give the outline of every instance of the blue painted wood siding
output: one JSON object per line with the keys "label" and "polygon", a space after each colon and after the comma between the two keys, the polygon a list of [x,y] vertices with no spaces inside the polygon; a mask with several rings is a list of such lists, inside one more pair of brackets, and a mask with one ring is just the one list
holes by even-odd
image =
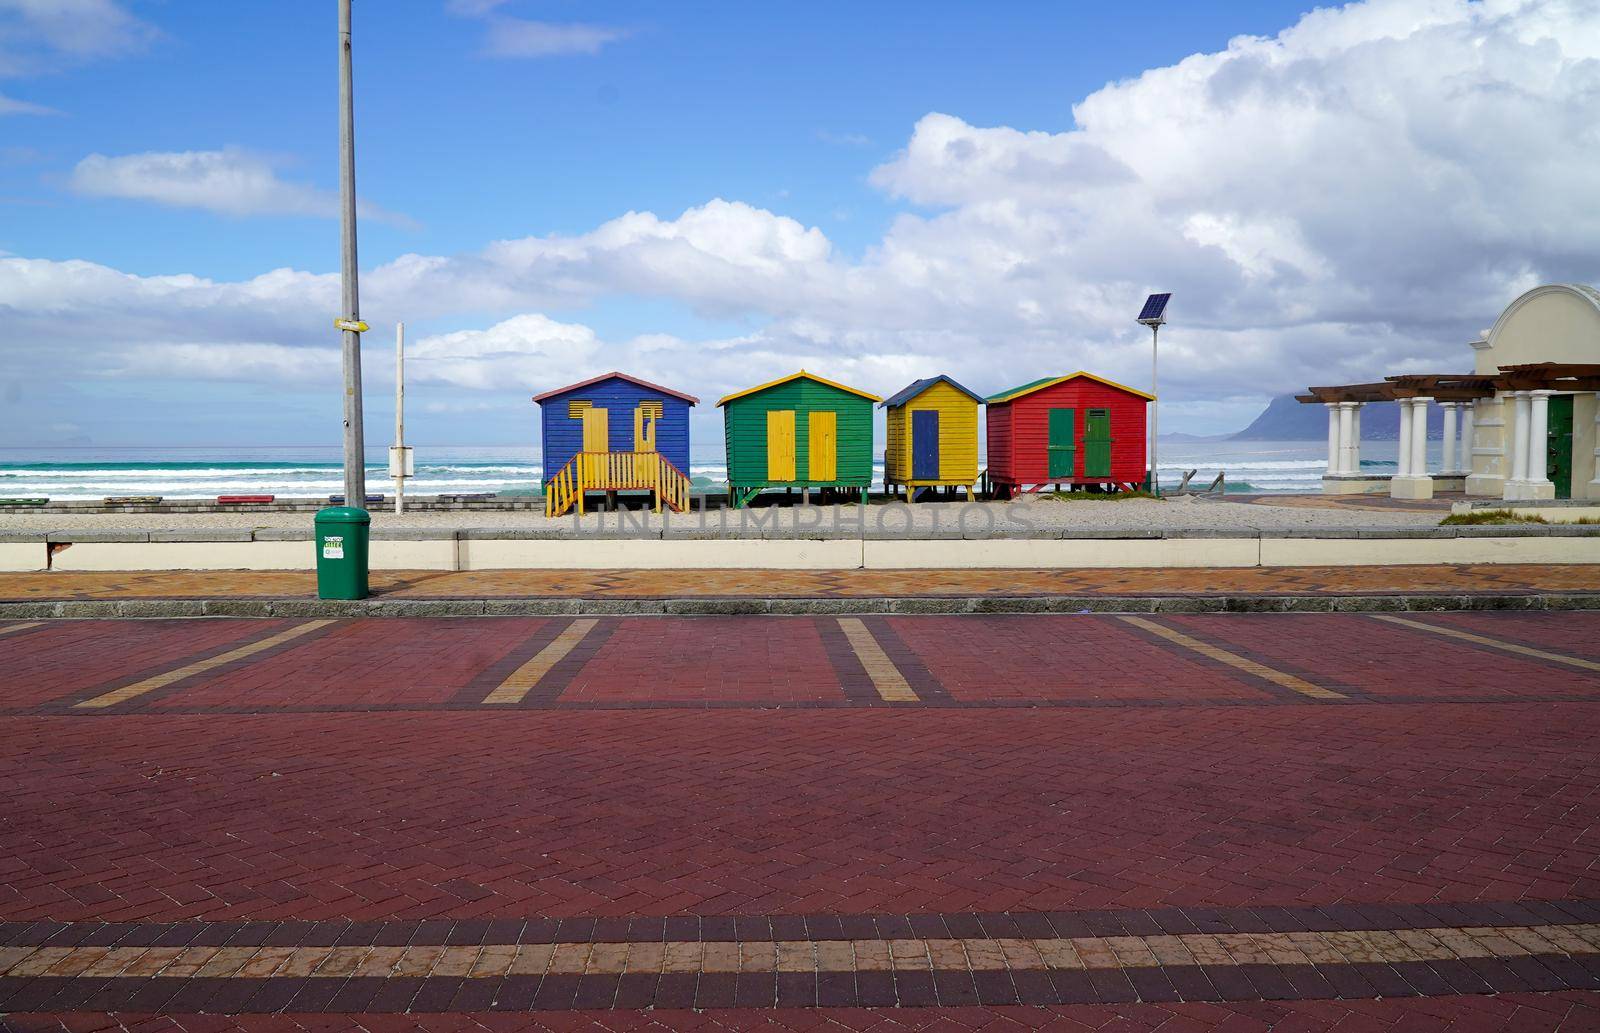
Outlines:
{"label": "blue painted wood siding", "polygon": [[689,404],[682,399],[643,388],[624,380],[614,378],[548,398],[541,403],[541,428],[543,448],[543,476],[548,479],[561,469],[582,446],[582,421],[569,417],[569,403],[584,399],[595,407],[609,410],[608,437],[610,451],[631,453],[634,449],[634,411],[641,402],[652,401],[662,404],[663,414],[656,428],[657,450],[687,476],[689,472]]}

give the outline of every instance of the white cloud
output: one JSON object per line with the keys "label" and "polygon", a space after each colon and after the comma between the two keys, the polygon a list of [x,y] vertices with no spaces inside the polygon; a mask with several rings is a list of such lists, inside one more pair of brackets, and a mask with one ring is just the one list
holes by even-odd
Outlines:
{"label": "white cloud", "polygon": [[57,110],[49,107],[0,94],[0,117],[11,115],[51,115],[60,114]]}
{"label": "white cloud", "polygon": [[448,0],[446,10],[455,15],[483,20],[486,24],[483,51],[488,56],[506,58],[537,58],[568,55],[595,55],[606,46],[631,35],[631,30],[620,27],[586,23],[533,20],[496,14],[507,0]]}
{"label": "white cloud", "polygon": [[[1258,396],[1320,382],[1372,378],[1408,365],[1466,369],[1465,342],[1517,292],[1538,281],[1600,278],[1600,212],[1588,203],[1600,141],[1591,113],[1600,97],[1600,10],[1594,0],[1376,0],[1314,13],[1275,38],[1248,38],[1097,91],[1074,106],[1074,126],[1059,132],[976,125],[936,112],[917,122],[903,152],[873,172],[872,182],[911,206],[859,260],[838,255],[822,230],[736,200],[716,199],[672,217],[630,211],[585,233],[501,240],[465,256],[406,255],[363,274],[363,314],[375,325],[396,319],[488,328],[427,335],[415,349],[420,375],[462,390],[533,389],[621,366],[706,397],[805,365],[871,389],[893,390],[914,377],[945,371],[983,391],[1059,369],[1089,368],[1137,385],[1147,379],[1148,337],[1131,320],[1147,290],[1174,290],[1173,323],[1163,335],[1163,391],[1174,404]],[[0,258],[0,310],[17,339],[83,350],[89,369],[115,351],[147,343],[299,347],[329,339],[337,278],[282,269],[234,284],[189,277],[136,277],[87,263]],[[586,326],[525,313],[567,311],[621,297],[663,298],[750,329],[706,342],[658,336],[606,342]],[[149,198],[188,197],[192,181],[217,209],[241,193],[281,207],[312,203],[276,178],[203,173],[173,183],[158,167]]]}
{"label": "white cloud", "polygon": [[485,43],[485,53],[494,57],[517,58],[533,58],[566,55],[593,55],[609,44],[628,37],[629,31],[618,27],[581,23],[557,23],[496,16],[489,21]]}
{"label": "white cloud", "polygon": [[138,51],[158,37],[158,32],[114,0],[0,0],[0,75],[13,76],[36,74],[56,69],[63,63],[117,56]]}
{"label": "white cloud", "polygon": [[115,377],[155,377],[172,380],[316,383],[338,375],[340,368],[340,351],[333,347],[293,347],[275,344],[228,343],[222,344],[188,343],[149,343],[136,345],[120,353],[121,364],[107,373]]}
{"label": "white cloud", "polygon": [[[243,149],[228,148],[214,151],[150,152],[119,156],[92,154],[79,161],[69,181],[73,190],[84,195],[148,201],[169,206],[196,208],[233,216],[282,215],[338,216],[339,200],[337,193],[280,179],[270,158]],[[358,207],[364,216],[391,221],[404,221],[364,203]]]}

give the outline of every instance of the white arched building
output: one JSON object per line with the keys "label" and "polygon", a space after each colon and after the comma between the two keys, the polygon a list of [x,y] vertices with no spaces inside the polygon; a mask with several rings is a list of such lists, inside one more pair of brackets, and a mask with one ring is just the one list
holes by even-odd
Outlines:
{"label": "white arched building", "polygon": [[[1328,408],[1328,467],[1323,482],[1325,494],[1387,493],[1399,499],[1430,498],[1437,489],[1514,500],[1563,498],[1600,500],[1600,403],[1600,291],[1585,285],[1560,284],[1537,287],[1514,300],[1479,340],[1471,342],[1475,360],[1472,374],[1414,374],[1391,376],[1379,383],[1314,387],[1299,400]],[[1400,406],[1399,463],[1394,477],[1365,475],[1360,468],[1360,411],[1367,402],[1394,399]],[[1427,470],[1427,407],[1434,403],[1444,408],[1444,439],[1441,470]]]}

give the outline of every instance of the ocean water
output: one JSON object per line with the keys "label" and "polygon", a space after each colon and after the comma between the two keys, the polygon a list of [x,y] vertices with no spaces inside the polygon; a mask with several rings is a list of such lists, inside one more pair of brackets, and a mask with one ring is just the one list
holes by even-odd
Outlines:
{"label": "ocean water", "polygon": [[[109,495],[157,495],[172,499],[213,497],[219,494],[270,494],[287,497],[318,497],[343,491],[341,456],[339,449],[295,446],[246,448],[83,448],[37,449],[0,448],[0,497],[45,496],[55,500],[96,500]],[[1325,465],[1325,442],[1163,442],[1157,450],[1163,486],[1175,487],[1186,470],[1198,470],[1191,484],[1205,487],[1222,471],[1229,492],[1304,492],[1318,490]],[[543,473],[535,446],[481,447],[415,447],[416,477],[408,480],[407,494],[468,493],[533,494]],[[715,490],[726,485],[725,461],[720,442],[692,450],[690,475],[698,488]],[[1396,456],[1395,442],[1364,443],[1362,469],[1392,474]],[[368,491],[392,495],[395,486],[386,471],[386,451],[373,449],[368,455]],[[1433,463],[1437,465],[1439,444],[1432,441]],[[875,475],[881,479],[882,461],[875,464]]]}

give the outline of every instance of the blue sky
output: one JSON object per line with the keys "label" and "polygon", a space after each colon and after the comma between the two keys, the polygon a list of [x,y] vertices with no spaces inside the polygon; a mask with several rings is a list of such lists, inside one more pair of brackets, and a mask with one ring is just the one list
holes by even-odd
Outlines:
{"label": "blue sky", "polygon": [[[557,3],[544,0],[355,0],[359,182],[367,212],[361,232],[373,436],[385,434],[392,322],[405,318],[417,345],[409,422],[420,442],[509,444],[530,434],[528,395],[606,368],[628,368],[709,398],[804,365],[886,394],[914,376],[951,371],[983,391],[1079,366],[1127,379],[1145,376],[1146,343],[1130,319],[1147,289],[1176,291],[1163,426],[1202,433],[1241,427],[1272,395],[1308,382],[1381,376],[1390,362],[1466,366],[1462,345],[1518,289],[1540,279],[1593,279],[1593,228],[1560,212],[1595,163],[1596,40],[1592,4],[1381,0],[1303,17],[1302,3],[732,4]],[[322,443],[337,438],[335,335],[336,58],[333,2],[204,4],[129,0],[0,0],[0,262],[0,445]],[[1487,127],[1541,168],[1506,169],[1475,140]]]}

